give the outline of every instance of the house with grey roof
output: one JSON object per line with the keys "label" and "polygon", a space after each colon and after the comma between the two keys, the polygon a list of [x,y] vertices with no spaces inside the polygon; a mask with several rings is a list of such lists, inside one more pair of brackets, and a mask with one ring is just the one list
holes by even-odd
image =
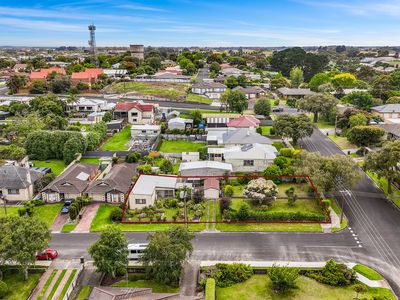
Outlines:
{"label": "house with grey roof", "polygon": [[192,85],[191,89],[192,93],[205,96],[212,99],[219,99],[222,93],[226,92],[226,87],[224,84],[215,82],[209,82],[199,81]]}
{"label": "house with grey roof", "polygon": [[387,139],[390,140],[396,139],[400,139],[400,124],[378,124],[379,127],[383,129],[386,133]]}
{"label": "house with grey roof", "polygon": [[186,162],[180,164],[179,170],[182,176],[223,176],[228,174],[232,172],[232,165],[227,163],[215,161],[195,161],[193,162]]}
{"label": "house with grey roof", "polygon": [[376,106],[371,108],[371,111],[376,114],[377,114],[382,117],[385,121],[388,120],[392,119],[395,120],[400,119],[400,104],[386,104],[384,105]]}
{"label": "house with grey roof", "polygon": [[283,87],[278,89],[277,88],[277,93],[280,97],[285,98],[291,97],[298,98],[303,98],[303,97],[315,94],[315,92],[314,92],[309,89],[295,88],[291,88]]}
{"label": "house with grey roof", "polygon": [[82,196],[89,185],[100,173],[99,166],[95,164],[77,163],[70,166],[66,169],[54,180],[43,189],[42,190],[42,199],[47,202],[59,202],[65,200],[75,200],[78,196]]}
{"label": "house with grey roof", "polygon": [[261,88],[258,86],[249,86],[244,88],[240,86],[233,88],[233,91],[239,91],[241,92],[245,95],[248,100],[257,98],[261,97],[265,95],[265,91]]}
{"label": "house with grey roof", "polygon": [[7,201],[25,201],[32,200],[34,193],[34,183],[42,177],[44,176],[44,172],[40,172],[24,167],[16,166],[12,164],[8,164],[0,167],[0,198],[3,197]]}
{"label": "house with grey roof", "polygon": [[122,163],[114,165],[111,169],[103,178],[99,179],[99,178],[89,183],[85,193],[95,201],[98,201],[112,203],[123,203],[125,200],[125,196],[128,192],[132,184],[132,177],[136,175],[136,165],[134,164]]}

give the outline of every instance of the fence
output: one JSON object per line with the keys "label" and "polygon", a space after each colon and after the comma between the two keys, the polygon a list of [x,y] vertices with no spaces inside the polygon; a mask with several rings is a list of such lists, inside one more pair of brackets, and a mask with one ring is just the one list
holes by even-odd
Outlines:
{"label": "fence", "polygon": [[199,134],[195,135],[174,134],[161,134],[162,138],[166,140],[172,140],[170,141],[180,140],[193,141],[197,141],[206,142],[207,138],[207,135],[203,135]]}
{"label": "fence", "polygon": [[72,281],[69,287],[62,300],[69,300],[70,298],[70,297],[78,285],[77,283],[79,278],[82,273],[84,267],[83,264],[82,264],[75,275],[75,276]]}

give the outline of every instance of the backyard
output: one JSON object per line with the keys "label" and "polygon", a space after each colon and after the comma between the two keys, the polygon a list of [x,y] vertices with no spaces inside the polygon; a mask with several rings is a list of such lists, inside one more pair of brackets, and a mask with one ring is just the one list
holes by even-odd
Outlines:
{"label": "backyard", "polygon": [[[343,287],[336,287],[323,284],[304,276],[300,276],[297,281],[298,288],[294,289],[286,294],[277,294],[272,291],[272,285],[268,275],[253,275],[251,278],[244,282],[233,285],[229,287],[216,289],[217,300],[226,300],[231,299],[244,300],[248,299],[257,300],[264,300],[269,299],[273,300],[277,299],[306,300],[317,300],[322,299],[326,300],[347,299],[353,299],[356,295],[354,291],[354,285]],[[395,299],[393,295],[389,289],[379,288],[366,288],[366,292],[360,294],[360,299],[385,299],[390,300]]]}
{"label": "backyard", "polygon": [[204,147],[206,143],[196,143],[188,141],[172,141],[164,140],[160,143],[159,150],[160,152],[171,153],[192,152],[198,152],[199,148]]}
{"label": "backyard", "polygon": [[[56,204],[48,204],[34,207],[34,211],[33,216],[37,217],[39,219],[44,222],[50,227],[60,212],[62,206],[61,202]],[[18,216],[18,209],[24,206],[7,206],[7,216]],[[4,217],[5,213],[4,207],[0,207],[0,217]]]}
{"label": "backyard", "polygon": [[123,151],[128,150],[129,146],[129,142],[131,138],[130,125],[127,125],[123,130],[115,134],[110,138],[101,146],[101,150],[110,151]]}
{"label": "backyard", "polygon": [[121,93],[133,92],[142,95],[159,96],[157,97],[165,98],[178,101],[185,101],[187,91],[189,84],[178,83],[156,82],[120,82],[111,87],[115,91]]}
{"label": "backyard", "polygon": [[40,167],[51,168],[52,172],[56,175],[58,176],[65,168],[66,167],[65,163],[61,160],[56,160],[54,159],[52,160],[41,161],[37,160],[33,160],[34,167]]}

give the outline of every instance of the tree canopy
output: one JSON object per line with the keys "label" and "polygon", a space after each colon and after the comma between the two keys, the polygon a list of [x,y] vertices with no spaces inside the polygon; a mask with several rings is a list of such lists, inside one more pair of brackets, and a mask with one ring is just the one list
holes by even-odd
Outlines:
{"label": "tree canopy", "polygon": [[292,138],[294,146],[295,144],[296,146],[299,139],[307,136],[311,136],[313,132],[313,125],[311,121],[306,114],[295,115],[291,115],[285,114],[277,117],[274,124],[277,134],[288,137]]}
{"label": "tree canopy", "polygon": [[329,115],[329,114],[337,105],[338,101],[335,97],[328,93],[319,93],[307,96],[302,99],[298,100],[297,103],[298,107],[314,114],[314,120],[315,124],[318,120],[318,114],[321,113],[325,115]]}
{"label": "tree canopy", "polygon": [[254,106],[254,113],[258,115],[269,116],[271,112],[271,106],[270,99],[265,98],[262,98],[258,99]]}

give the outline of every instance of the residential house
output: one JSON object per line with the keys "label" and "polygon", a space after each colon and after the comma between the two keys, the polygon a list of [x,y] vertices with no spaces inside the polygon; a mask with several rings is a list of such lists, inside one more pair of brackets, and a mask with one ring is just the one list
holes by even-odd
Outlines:
{"label": "residential house", "polygon": [[179,170],[182,176],[224,176],[232,172],[232,166],[231,164],[215,161],[197,161],[193,162],[185,162],[180,164]]}
{"label": "residential house", "polygon": [[211,144],[218,145],[225,145],[225,147],[232,146],[237,146],[257,143],[261,144],[272,145],[272,141],[268,138],[263,136],[255,131],[255,128],[227,128],[231,130],[223,130],[225,129],[209,131],[207,133],[207,143],[213,145]]}
{"label": "residential house", "polygon": [[58,177],[45,187],[42,191],[42,199],[47,202],[59,202],[65,200],[71,200],[75,199],[79,196],[82,196],[89,185],[100,173],[98,165],[94,164],[76,163],[64,170]]}
{"label": "residential house", "polygon": [[28,65],[26,64],[18,63],[14,65],[13,70],[17,72],[17,73],[22,72],[24,72],[28,67]]}
{"label": "residential house", "polygon": [[16,166],[12,164],[8,164],[0,167],[0,198],[4,197],[3,198],[7,201],[27,201],[33,199],[34,193],[34,183],[39,179],[44,176],[45,172],[40,172],[24,167]]}
{"label": "residential house", "polygon": [[210,200],[211,199],[218,199],[220,196],[220,183],[218,179],[214,178],[208,178],[204,180],[203,189],[203,195],[204,199]]}
{"label": "residential house", "polygon": [[386,122],[390,123],[391,122],[397,122],[393,120],[400,119],[400,104],[386,104],[384,105],[376,106],[371,108],[371,111],[376,114],[382,117],[385,121]]}
{"label": "residential house", "polygon": [[260,97],[265,96],[265,91],[261,88],[257,86],[249,86],[245,88],[239,86],[235,88],[234,87],[233,91],[238,91],[242,92],[245,95],[248,100],[255,99]]}
{"label": "residential house", "polygon": [[58,74],[65,75],[67,74],[63,68],[55,67],[51,67],[49,68],[40,69],[40,71],[35,71],[30,73],[29,78],[29,79],[31,82],[36,81],[42,81],[46,82],[49,75],[50,74],[54,72]]}
{"label": "residential house", "polygon": [[183,130],[189,128],[193,128],[193,120],[191,119],[186,119],[178,117],[175,117],[175,118],[168,120],[168,129],[176,129]]}
{"label": "residential house", "polygon": [[247,79],[252,80],[257,80],[261,79],[261,75],[246,71],[233,67],[228,67],[226,68],[221,69],[220,73],[221,71],[222,76],[226,79],[226,78],[231,76],[236,77],[241,76],[241,75],[246,77]]}
{"label": "residential house", "polygon": [[131,137],[134,139],[147,139],[157,137],[161,132],[161,126],[159,125],[155,125],[145,124],[143,125],[132,125],[131,128]]}
{"label": "residential house", "polygon": [[107,132],[113,134],[121,131],[124,127],[124,122],[121,118],[120,120],[111,120],[111,121],[106,123],[107,128]]}
{"label": "residential house", "polygon": [[107,202],[112,203],[123,203],[125,200],[125,196],[128,192],[131,186],[132,182],[132,177],[136,174],[136,170],[135,165],[126,163],[116,164],[117,165],[112,166],[111,170],[102,178],[91,182],[85,192],[90,197],[95,201]]}
{"label": "residential house", "polygon": [[215,82],[209,82],[199,81],[192,85],[192,93],[205,96],[212,99],[219,99],[222,93],[226,92],[226,86],[223,84]]}
{"label": "residential house", "polygon": [[109,77],[112,78],[121,78],[125,77],[128,73],[129,72],[125,69],[104,69],[103,72],[105,74]]}
{"label": "residential house", "polygon": [[158,197],[162,198],[166,198],[175,197],[175,191],[178,186],[178,177],[174,176],[143,175],[140,175],[135,184],[128,197],[129,201],[129,205],[130,209],[141,208],[148,206],[154,206],[155,202]]}
{"label": "residential house", "polygon": [[273,145],[253,143],[255,144],[248,144],[240,146],[236,146],[227,148],[208,148],[209,159],[213,161],[222,161],[231,164],[234,172],[261,172],[265,170],[265,168],[272,164],[278,153],[277,149]]}
{"label": "residential house", "polygon": [[295,88],[291,88],[283,87],[276,90],[279,97],[286,98],[292,97],[295,98],[302,98],[306,96],[315,94],[315,92],[314,92],[309,89]]}
{"label": "residential house", "polygon": [[86,84],[90,86],[95,83],[96,83],[100,74],[103,74],[103,70],[99,68],[88,68],[84,70],[86,71],[72,73],[71,78],[71,83],[72,85],[76,85],[80,82]]}
{"label": "residential house", "polygon": [[233,119],[232,119],[227,123],[227,127],[244,128],[255,127],[259,127],[260,123],[261,123],[258,119],[251,115],[247,115],[249,116],[241,116],[237,118]]}
{"label": "residential house", "polygon": [[103,99],[89,99],[82,97],[80,97],[77,102],[72,102],[67,104],[67,112],[70,112],[75,111],[75,112],[84,114],[91,113],[101,112],[106,111],[110,111],[115,107],[115,103],[108,103],[108,101]]}
{"label": "residential house", "polygon": [[142,102],[120,102],[116,104],[114,112],[114,118],[119,119],[123,119],[127,120],[131,124],[154,124],[156,112],[157,112],[157,105],[150,104],[146,104]]}
{"label": "residential house", "polygon": [[387,139],[388,140],[400,139],[400,124],[378,124],[378,126],[384,130],[385,130]]}

